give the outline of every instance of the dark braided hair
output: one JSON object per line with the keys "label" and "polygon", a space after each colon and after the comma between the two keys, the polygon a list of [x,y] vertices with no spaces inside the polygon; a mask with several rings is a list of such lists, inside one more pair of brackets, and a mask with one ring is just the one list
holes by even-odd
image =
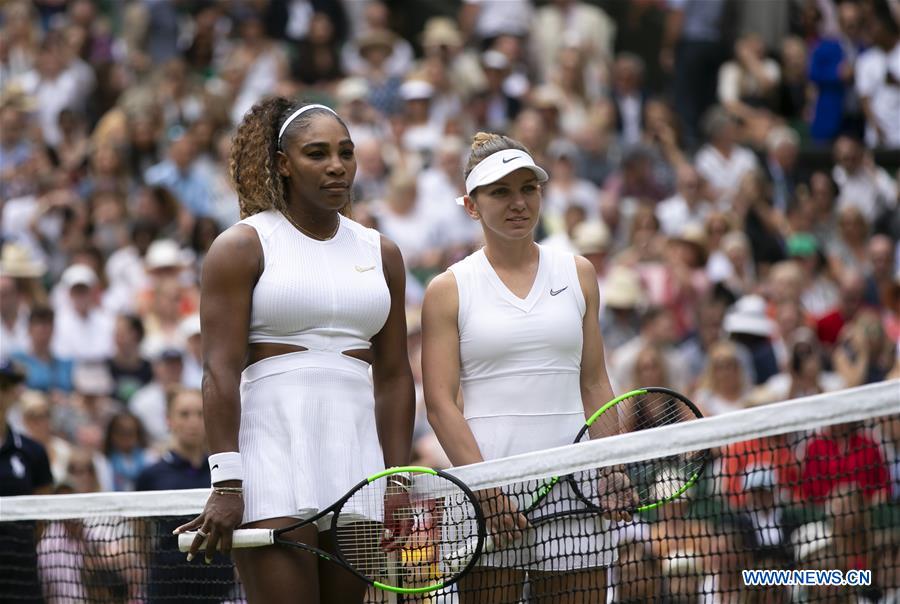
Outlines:
{"label": "dark braided hair", "polygon": [[[244,218],[269,209],[275,209],[286,213],[287,207],[285,178],[279,175],[277,166],[279,149],[278,133],[283,123],[293,113],[308,103],[296,103],[281,97],[273,97],[258,102],[245,115],[234,137],[229,165],[230,174],[239,199],[240,217]],[[333,117],[346,127],[342,119],[326,110],[317,108],[305,112],[293,120],[284,133],[282,140],[283,146],[299,131],[308,126],[313,117],[324,114]],[[349,216],[350,208],[349,202],[340,212]]]}

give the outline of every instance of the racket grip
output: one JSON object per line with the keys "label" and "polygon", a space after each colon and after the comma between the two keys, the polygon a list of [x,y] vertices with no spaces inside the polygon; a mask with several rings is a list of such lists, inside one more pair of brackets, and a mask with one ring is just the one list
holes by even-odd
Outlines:
{"label": "racket grip", "polygon": [[[260,547],[274,544],[274,532],[269,529],[238,529],[233,532],[232,537],[232,548],[243,548]],[[180,551],[185,552],[189,551],[197,535],[196,531],[180,533],[178,536],[178,546]],[[201,550],[206,544],[206,538],[204,538],[200,546]]]}

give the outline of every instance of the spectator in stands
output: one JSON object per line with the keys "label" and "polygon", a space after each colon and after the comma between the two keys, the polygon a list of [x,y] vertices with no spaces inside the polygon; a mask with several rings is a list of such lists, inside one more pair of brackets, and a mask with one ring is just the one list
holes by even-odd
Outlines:
{"label": "spectator in stands", "polygon": [[724,317],[723,328],[733,342],[741,346],[749,353],[752,360],[753,383],[761,384],[778,372],[777,360],[770,340],[774,332],[774,325],[766,314],[765,300],[759,296],[753,295],[741,297]]}
{"label": "spectator in stands", "polygon": [[814,334],[807,328],[803,327],[789,335],[789,357],[785,370],[773,376],[749,395],[755,403],[782,401],[846,388],[844,378],[837,374],[823,370],[824,354]]}
{"label": "spectator in stands", "polygon": [[876,234],[871,237],[868,244],[868,256],[870,267],[867,274],[866,303],[875,308],[885,308],[889,306],[896,272],[895,264],[897,243],[888,236],[883,234]]}
{"label": "spectator in stands", "polygon": [[[611,354],[625,344],[638,337],[641,329],[642,322],[641,315],[641,306],[644,299],[639,275],[633,270],[621,265],[616,265],[610,269],[606,277],[605,286],[602,290],[602,308],[600,318],[601,331],[608,350]],[[611,367],[615,364],[610,359]]]}
{"label": "spectator in stands", "polygon": [[656,214],[663,232],[668,235],[676,234],[686,223],[702,223],[712,208],[712,204],[705,198],[702,180],[696,169],[691,164],[684,164],[678,168],[677,177],[677,190],[676,194],[660,202],[656,207]]}
{"label": "spectator in stands", "polygon": [[862,214],[870,227],[882,213],[891,210],[897,206],[898,187],[885,170],[875,165],[870,153],[865,151],[859,141],[849,136],[841,136],[835,142],[833,149],[835,165],[832,171],[832,176],[838,188],[838,209],[842,210],[847,206],[855,206]]}
{"label": "spectator in stands", "polygon": [[803,176],[799,174],[798,157],[800,139],[797,133],[792,129],[787,127],[778,127],[771,130],[766,138],[767,157],[763,167],[770,183],[772,194],[772,206],[784,215],[793,202],[797,184],[803,180]]}
{"label": "spectator in stands", "polygon": [[726,205],[731,203],[745,175],[758,167],[758,162],[754,154],[748,149],[737,144],[738,132],[734,118],[723,107],[715,106],[704,117],[703,128],[709,142],[698,151],[695,160],[697,171],[706,181],[714,201]]}
{"label": "spectator in stands", "polygon": [[867,310],[858,314],[851,323],[846,324],[841,331],[832,356],[832,363],[836,371],[849,387],[878,382],[885,379],[896,357],[896,343],[887,339],[879,317],[874,311]]}
{"label": "spectator in stands", "polygon": [[[206,436],[203,421],[202,396],[198,390],[176,389],[170,392],[166,402],[166,419],[172,438],[170,446],[159,461],[143,469],[137,477],[135,488],[139,491],[210,488],[210,472],[207,462]],[[171,531],[182,523],[174,520],[159,523],[157,536],[161,539],[160,547],[156,549],[150,561],[149,596],[152,600],[183,596],[188,593],[202,600],[220,601],[230,593],[234,579],[233,571],[227,559],[217,552],[209,565],[185,565],[183,555],[177,551],[176,538]]]}
{"label": "spectator in stands", "polygon": [[866,20],[865,26],[874,45],[860,55],[855,72],[855,85],[866,120],[866,144],[870,147],[881,147],[896,148],[900,147],[900,114],[897,110],[897,89],[900,84],[900,27],[885,3],[873,12]]}
{"label": "spectator in stands", "polygon": [[866,502],[871,502],[875,499],[883,500],[890,492],[890,479],[882,448],[870,431],[859,421],[826,426],[820,436],[809,441],[805,447],[800,485],[803,495],[809,502],[824,504],[839,485],[848,485],[861,494]]}
{"label": "spectator in stands", "polygon": [[93,362],[102,360],[112,354],[114,324],[111,318],[99,305],[97,298],[99,281],[93,269],[83,264],[74,264],[65,270],[60,280],[61,286],[68,296],[71,306],[67,304],[58,309],[55,320],[52,350],[57,357],[76,361]]}
{"label": "spectator in stands", "polygon": [[[660,349],[667,365],[667,373],[673,381],[676,390],[682,390],[685,384],[686,374],[684,360],[674,352],[676,342],[673,316],[669,310],[661,307],[651,307],[643,311],[641,316],[640,331],[638,335],[615,349],[611,349],[609,362],[610,376],[616,392],[623,391],[631,381],[637,357],[641,350],[649,346]],[[613,289],[608,282],[607,304],[609,304]]]}
{"label": "spectator in stands", "polygon": [[[851,322],[864,307],[865,279],[862,274],[855,272],[840,274],[838,283],[839,293],[837,304],[828,312],[817,318],[816,323],[817,338],[829,348],[837,344],[845,325]],[[843,337],[849,337],[850,333],[846,332]]]}
{"label": "spectator in stands", "polygon": [[[49,493],[53,483],[53,478],[46,451],[41,444],[14,430],[8,424],[8,414],[11,407],[17,401],[25,375],[22,369],[8,360],[0,361],[0,435],[0,496],[13,496]],[[0,593],[12,594],[24,601],[30,599],[40,601],[42,597],[38,575],[35,540],[36,528],[33,522],[20,523],[0,523]]]}
{"label": "spectator in stands", "polygon": [[56,434],[54,428],[55,422],[54,409],[47,394],[33,390],[26,390],[21,394],[19,408],[21,415],[21,423],[27,436],[40,443],[46,450],[50,463],[55,485],[65,480],[66,468],[73,446],[64,438]]}
{"label": "spectator in stands", "polygon": [[804,283],[801,298],[804,310],[814,317],[821,316],[835,306],[838,300],[838,288],[827,269],[827,265],[818,240],[811,233],[799,232],[790,236],[786,241],[787,256],[797,263],[801,270]]}
{"label": "spectator in stands", "polygon": [[706,366],[698,382],[698,388],[693,398],[705,416],[711,416],[738,410],[744,408],[745,398],[749,388],[749,381],[741,361],[736,345],[727,341],[720,341],[712,345],[708,353]]}
{"label": "spectator in stands", "polygon": [[179,326],[179,331],[185,343],[183,360],[185,365],[182,374],[182,383],[185,387],[197,390],[201,389],[203,365],[201,340],[200,319],[197,313],[184,319]]}
{"label": "spectator in stands", "polygon": [[127,404],[135,393],[153,379],[153,371],[150,362],[140,354],[140,344],[144,338],[144,327],[141,318],[135,315],[126,314],[117,317],[114,335],[115,353],[106,360],[106,364],[114,384],[112,395],[118,400]]}
{"label": "spectator in stands", "polygon": [[102,450],[112,480],[113,490],[118,491],[130,491],[135,489],[135,481],[144,468],[153,461],[154,455],[149,449],[149,442],[143,426],[138,418],[128,411],[121,411],[112,417],[107,425]]}
{"label": "spectator in stands", "polygon": [[11,354],[29,350],[28,320],[33,296],[29,296],[27,289],[33,289],[34,280],[44,275],[46,268],[43,264],[32,259],[27,249],[22,245],[10,242],[2,245],[2,258],[0,258],[0,359],[8,359]]}
{"label": "spectator in stands", "polygon": [[550,169],[555,178],[544,187],[544,201],[542,207],[542,217],[544,228],[551,234],[564,230],[564,213],[568,207],[574,205],[583,209],[586,216],[594,220],[598,215],[598,189],[589,181],[578,177],[576,173],[576,162],[578,158],[577,146],[564,138],[551,143],[547,151],[548,159],[552,161]]}
{"label": "spectator in stands", "polygon": [[169,434],[166,419],[166,402],[169,395],[181,385],[184,365],[183,354],[179,349],[166,348],[157,353],[153,361],[153,380],[137,390],[129,401],[129,409],[140,419],[150,438],[151,443],[157,444],[165,441]]}
{"label": "spectator in stands", "polygon": [[28,388],[45,392],[57,391],[67,393],[73,390],[72,379],[73,364],[71,360],[56,357],[51,350],[54,321],[54,311],[48,306],[34,306],[29,317],[29,337],[31,345],[28,353],[16,353],[11,357],[24,367],[27,375],[26,384]]}
{"label": "spectator in stands", "polygon": [[855,124],[859,119],[861,110],[854,85],[857,58],[863,47],[860,11],[857,2],[842,2],[837,6],[839,30],[835,35],[825,37],[813,48],[809,65],[809,81],[817,88],[817,93],[810,131],[814,140],[821,143],[829,143],[843,131],[856,132]]}
{"label": "spectator in stands", "polygon": [[744,232],[733,230],[722,236],[719,255],[712,255],[707,263],[707,271],[711,281],[720,283],[731,295],[738,297],[751,293],[757,284],[757,272],[750,240]]}
{"label": "spectator in stands", "polygon": [[206,174],[199,170],[195,162],[197,155],[197,148],[192,134],[185,132],[171,143],[166,160],[149,168],[145,175],[145,180],[148,185],[160,185],[168,188],[194,217],[211,215],[211,185]]}
{"label": "spectator in stands", "polygon": [[718,101],[733,115],[745,123],[761,118],[760,113],[775,108],[776,95],[781,79],[781,70],[777,62],[766,56],[765,44],[761,36],[755,33],[747,33],[738,38],[734,45],[734,59],[722,65],[718,73]]}

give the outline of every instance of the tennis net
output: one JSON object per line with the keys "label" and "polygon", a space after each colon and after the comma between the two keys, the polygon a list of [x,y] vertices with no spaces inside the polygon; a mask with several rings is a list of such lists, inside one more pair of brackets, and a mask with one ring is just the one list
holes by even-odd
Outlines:
{"label": "tennis net", "polygon": [[[366,602],[494,603],[669,602],[896,602],[900,594],[900,380],[747,409],[735,413],[452,469],[452,473],[481,495],[489,522],[500,507],[491,502],[491,493],[520,509],[554,476],[575,476],[581,484],[612,486],[611,475],[625,473],[628,489],[649,480],[647,491],[668,490],[667,458],[702,453],[706,462],[699,479],[675,500],[634,514],[630,520],[611,521],[594,514],[578,514],[582,501],[561,480],[535,511],[552,520],[538,521],[482,554],[472,572],[442,592],[406,596],[370,590]],[[95,602],[194,601],[243,602],[241,584],[230,561],[219,556],[210,565],[186,562],[170,530],[203,509],[207,490],[0,498],[0,601]],[[421,542],[400,552],[400,564],[390,565],[413,588],[453,554]]]}

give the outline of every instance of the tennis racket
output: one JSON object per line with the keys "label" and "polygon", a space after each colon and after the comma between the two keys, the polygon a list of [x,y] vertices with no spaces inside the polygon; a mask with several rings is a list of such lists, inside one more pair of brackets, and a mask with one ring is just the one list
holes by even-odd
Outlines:
{"label": "tennis racket", "polygon": [[[532,492],[527,505],[520,512],[533,525],[567,516],[596,515],[612,512],[638,513],[649,511],[677,498],[697,483],[707,462],[708,451],[704,450],[666,457],[656,458],[610,468],[588,469],[563,476],[550,478]],[[609,401],[588,418],[574,439],[574,443],[588,441],[593,427],[595,433],[615,434],[621,432],[634,432],[699,419],[702,415],[694,403],[680,393],[661,387],[647,387],[630,391]],[[489,535],[482,547],[483,554],[498,549],[494,536]],[[550,502],[547,497],[555,490],[563,500]],[[465,558],[465,553],[461,551],[452,556],[454,560]],[[472,541],[467,548],[476,546]]]}
{"label": "tennis racket", "polygon": [[[238,529],[233,532],[232,547],[241,548],[266,546],[275,544],[302,549],[345,568],[367,583],[380,589],[403,594],[416,594],[439,590],[457,581],[468,572],[480,555],[486,533],[481,507],[470,489],[458,479],[441,471],[423,467],[411,466],[390,468],[366,478],[329,507],[292,525],[277,529]],[[284,537],[284,533],[313,524],[330,514],[330,528],[335,536],[336,551],[332,553]],[[179,550],[189,551],[197,532],[186,532],[178,535]],[[386,504],[393,508],[388,529],[383,522]]]}

